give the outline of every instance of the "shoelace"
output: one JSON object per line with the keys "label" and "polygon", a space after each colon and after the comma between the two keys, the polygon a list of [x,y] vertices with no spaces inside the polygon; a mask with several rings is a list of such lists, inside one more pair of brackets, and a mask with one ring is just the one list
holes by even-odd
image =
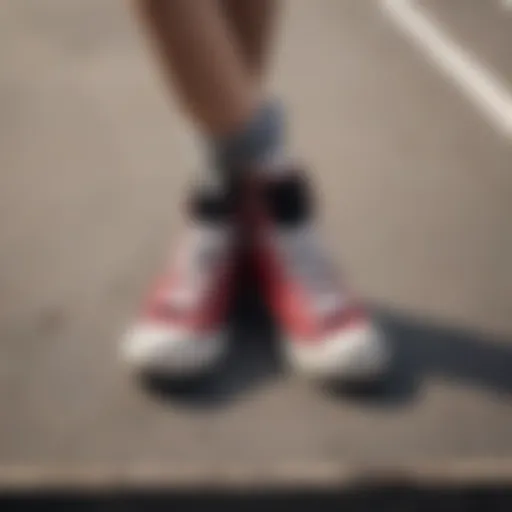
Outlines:
{"label": "shoelace", "polygon": [[288,242],[290,251],[289,262],[295,275],[303,282],[309,293],[316,297],[338,296],[339,294],[335,277],[330,266],[327,258],[315,238],[314,233],[308,232],[303,233],[298,233],[291,237]]}
{"label": "shoelace", "polygon": [[183,305],[191,306],[200,295],[200,291],[205,285],[224,255],[225,241],[221,239],[219,233],[210,233],[202,231],[198,231],[190,233],[190,238],[186,240],[179,256],[178,269],[179,282],[177,287],[173,289],[168,299],[173,302],[178,302]]}

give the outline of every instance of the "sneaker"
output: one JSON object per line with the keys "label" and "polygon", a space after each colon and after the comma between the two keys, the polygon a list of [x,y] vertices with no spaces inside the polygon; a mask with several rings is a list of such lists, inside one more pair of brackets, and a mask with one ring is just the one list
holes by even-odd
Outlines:
{"label": "sneaker", "polygon": [[212,191],[199,190],[195,193],[190,204],[190,223],[176,254],[169,266],[157,282],[144,307],[140,317],[128,333],[122,347],[125,360],[136,370],[169,377],[194,377],[207,373],[221,360],[226,350],[226,322],[234,290],[234,278],[237,255],[237,231],[234,195]]}
{"label": "sneaker", "polygon": [[314,224],[310,189],[303,175],[295,172],[266,178],[256,185],[252,219],[256,232],[255,245],[256,264],[263,281],[266,298],[282,330],[286,357],[295,369],[312,377],[351,382],[369,382],[382,375],[388,364],[388,354],[383,338],[371,321],[364,308],[341,281],[321,247]]}

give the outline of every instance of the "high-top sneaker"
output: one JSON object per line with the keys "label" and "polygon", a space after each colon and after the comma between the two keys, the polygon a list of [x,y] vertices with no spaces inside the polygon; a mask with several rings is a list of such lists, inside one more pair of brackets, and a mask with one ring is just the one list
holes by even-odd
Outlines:
{"label": "high-top sneaker", "polygon": [[365,309],[336,273],[318,241],[313,216],[310,188],[303,175],[297,172],[289,172],[255,178],[251,220],[255,229],[255,260],[263,280],[266,298],[282,330],[285,353],[293,367],[309,376],[351,382],[370,382],[382,375],[388,364],[388,353],[383,338],[370,319]]}
{"label": "high-top sneaker", "polygon": [[226,322],[235,287],[234,276],[237,259],[237,235],[238,228],[236,198],[235,194],[206,189],[195,191],[189,205],[189,225],[184,237],[168,267],[157,281],[145,304],[139,317],[123,342],[123,354],[127,362],[137,370],[172,377],[194,377],[208,372],[222,358],[226,349]]}

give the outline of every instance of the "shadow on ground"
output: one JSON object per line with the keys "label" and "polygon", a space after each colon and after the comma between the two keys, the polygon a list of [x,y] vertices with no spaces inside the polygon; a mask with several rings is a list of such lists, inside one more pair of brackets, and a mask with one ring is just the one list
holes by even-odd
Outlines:
{"label": "shadow on ground", "polygon": [[231,404],[234,400],[244,397],[245,393],[251,392],[259,386],[282,375],[282,367],[278,352],[278,346],[275,326],[257,289],[257,284],[249,272],[243,272],[239,283],[239,287],[230,320],[230,350],[225,359],[213,373],[198,381],[172,381],[151,377],[142,378],[143,384],[152,395],[163,400],[170,400],[175,404],[191,407],[216,407]]}
{"label": "shadow on ground", "polygon": [[512,396],[512,343],[465,330],[437,325],[433,321],[410,316],[381,306],[375,306],[373,310],[375,318],[386,334],[393,353],[392,367],[386,379],[368,392],[355,390],[328,388],[327,392],[345,399],[356,399],[377,405],[396,405],[405,404],[414,399],[421,390],[422,385],[428,376],[437,376],[449,381],[480,388],[501,396]]}

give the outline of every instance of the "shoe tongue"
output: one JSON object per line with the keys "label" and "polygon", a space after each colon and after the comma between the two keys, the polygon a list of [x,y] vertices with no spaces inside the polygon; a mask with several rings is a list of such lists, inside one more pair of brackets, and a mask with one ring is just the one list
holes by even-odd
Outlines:
{"label": "shoe tongue", "polygon": [[206,223],[213,224],[226,222],[231,219],[236,213],[240,205],[240,198],[242,187],[241,179],[229,173],[222,175],[212,171],[210,173],[202,177],[201,181],[196,183],[189,198],[189,212],[192,219],[200,223]]}
{"label": "shoe tongue", "polygon": [[264,200],[269,214],[276,224],[286,227],[293,227],[306,223],[312,216],[312,200],[309,187],[305,180],[301,175],[295,173],[292,175],[288,175],[268,181],[264,189]]}
{"label": "shoe tongue", "polygon": [[190,214],[193,220],[199,223],[218,224],[229,221],[233,216],[237,207],[237,197],[231,187],[212,186],[209,184],[196,186],[190,197],[189,206]]}
{"label": "shoe tongue", "polygon": [[224,193],[214,193],[202,191],[199,191],[195,193],[190,202],[190,210],[191,218],[196,222],[200,224],[220,224],[228,221],[233,213],[233,206]]}

